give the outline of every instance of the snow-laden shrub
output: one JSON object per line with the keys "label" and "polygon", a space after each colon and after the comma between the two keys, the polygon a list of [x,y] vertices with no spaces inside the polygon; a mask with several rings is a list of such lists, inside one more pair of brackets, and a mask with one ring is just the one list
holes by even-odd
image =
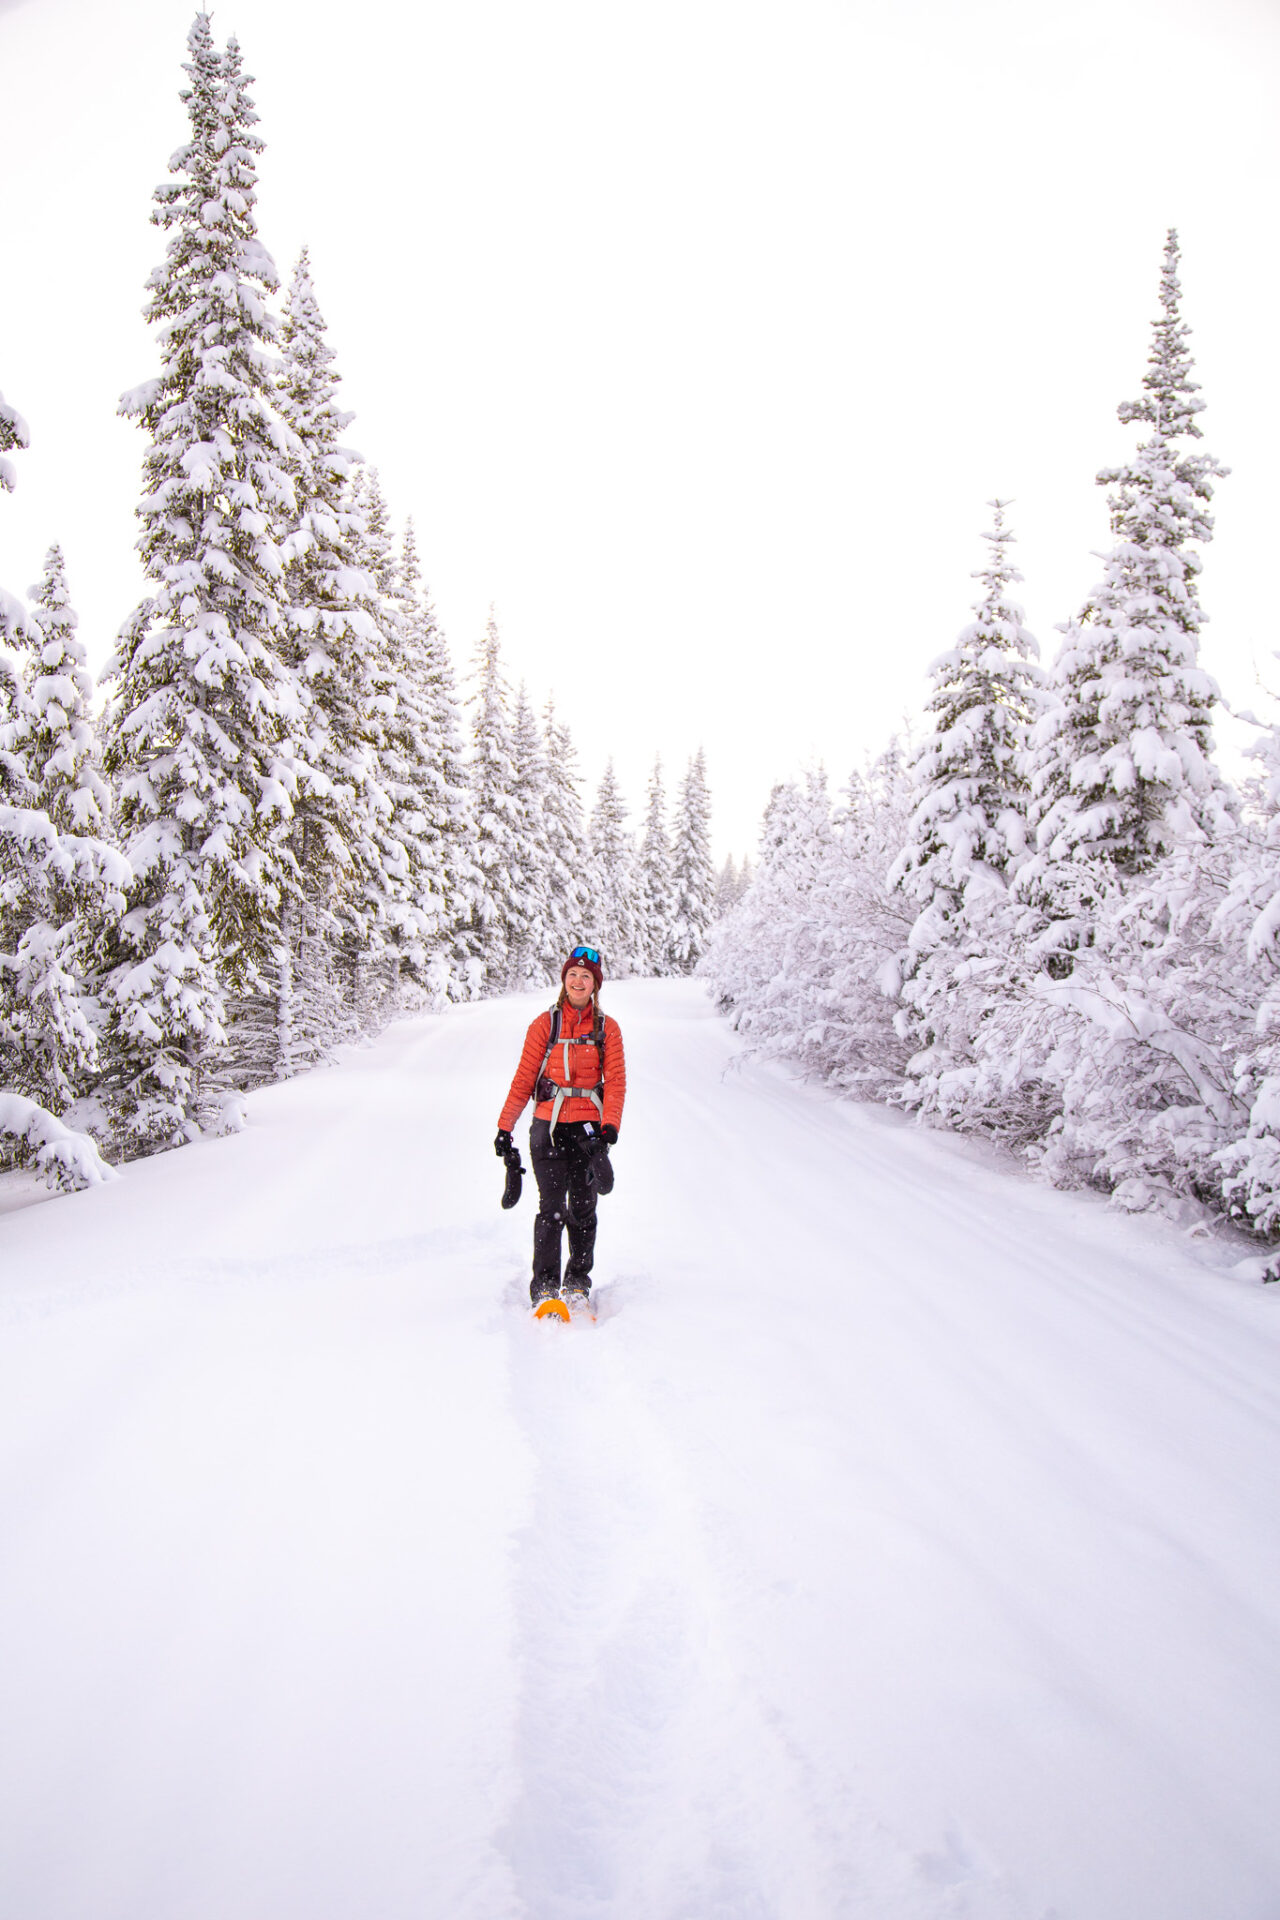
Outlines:
{"label": "snow-laden shrub", "polygon": [[1236,967],[1247,971],[1256,989],[1251,1028],[1238,1049],[1234,1065],[1234,1092],[1247,1113],[1246,1127],[1218,1154],[1225,1202],[1232,1216],[1262,1234],[1280,1234],[1280,730],[1264,728],[1253,751],[1263,773],[1245,788],[1249,807],[1226,895],[1217,912],[1217,925],[1232,938]]}
{"label": "snow-laden shrub", "polygon": [[711,933],[709,951],[699,970],[753,1054],[792,1060],[807,1074],[863,1097],[883,1098],[899,1084],[908,1049],[894,1029],[892,999],[898,978],[896,966],[910,927],[910,909],[886,887],[886,874],[902,837],[910,799],[896,750],[850,781],[847,805],[833,817],[824,776],[812,773],[803,787],[777,787],[767,810],[758,865],[745,895]]}
{"label": "snow-laden shrub", "polygon": [[1218,1208],[1222,1203],[1219,1155],[1245,1127],[1245,1110],[1235,1086],[1235,1062],[1251,1031],[1258,992],[1239,950],[1238,930],[1221,912],[1231,874],[1231,848],[1221,846],[1179,849],[1134,887],[1113,880],[1095,919],[1093,941],[1064,980],[1040,973],[1026,1002],[1031,1019],[1041,1018],[1054,1041],[1048,1075],[1061,1086],[1061,1112],[1028,1156],[1057,1184],[1093,1184],[1113,1192],[1119,1204],[1134,1211],[1153,1206],[1177,1214],[1187,1201]]}
{"label": "snow-laden shrub", "polygon": [[1104,861],[1072,863],[1057,876],[1078,907],[1087,902],[1089,941],[1065,957],[1056,944],[1060,925],[1006,900],[992,910],[986,953],[955,963],[955,999],[970,1021],[970,1059],[928,1077],[913,1060],[919,1110],[943,1124],[987,1135],[1016,1150],[1057,1186],[1094,1186],[1131,1211],[1154,1207],[1176,1215],[1224,1207],[1223,1159],[1248,1126],[1248,1103],[1240,1083],[1240,1059],[1250,1049],[1263,982],[1248,958],[1245,916],[1231,905],[1232,879],[1242,848],[1238,840],[1211,847],[1181,848],[1139,882],[1126,882]]}
{"label": "snow-laden shrub", "polygon": [[0,1139],[6,1144],[6,1157],[17,1165],[33,1167],[53,1188],[72,1192],[119,1178],[116,1170],[104,1161],[89,1135],[74,1130],[33,1101],[15,1093],[0,1090]]}

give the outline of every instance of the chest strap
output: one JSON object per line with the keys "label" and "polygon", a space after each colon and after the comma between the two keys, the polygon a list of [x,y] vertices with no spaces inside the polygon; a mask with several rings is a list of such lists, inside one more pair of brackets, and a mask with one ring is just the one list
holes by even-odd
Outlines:
{"label": "chest strap", "polygon": [[[550,1134],[552,1140],[565,1100],[584,1099],[594,1104],[603,1125],[603,1022],[598,1014],[590,1034],[561,1038],[561,1008],[557,1006],[551,1010],[551,1026],[548,1045],[538,1077],[535,1096],[538,1101],[549,1099],[552,1103]],[[573,1086],[569,1048],[592,1044],[597,1052],[599,1078],[593,1087]],[[563,1083],[550,1078],[547,1071],[553,1053],[558,1046],[562,1051]]]}

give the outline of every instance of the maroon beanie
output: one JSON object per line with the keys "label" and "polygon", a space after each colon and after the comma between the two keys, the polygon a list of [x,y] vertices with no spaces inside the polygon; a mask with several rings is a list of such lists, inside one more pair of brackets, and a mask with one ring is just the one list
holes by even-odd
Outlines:
{"label": "maroon beanie", "polygon": [[562,986],[566,975],[570,967],[581,967],[590,972],[593,978],[596,992],[600,992],[603,982],[603,970],[601,961],[593,961],[585,957],[575,958],[571,955],[564,963],[561,973]]}

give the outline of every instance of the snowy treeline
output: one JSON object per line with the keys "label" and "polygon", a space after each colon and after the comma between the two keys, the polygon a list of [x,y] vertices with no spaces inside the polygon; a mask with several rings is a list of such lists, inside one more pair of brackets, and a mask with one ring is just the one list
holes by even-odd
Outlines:
{"label": "snowy treeline", "polygon": [[[67,1186],[109,1176],[107,1164],[240,1123],[239,1090],[298,1071],[400,1009],[552,982],[571,942],[601,946],[610,975],[692,971],[723,896],[709,857],[709,799],[701,753],[691,762],[670,810],[657,765],[638,836],[609,765],[588,818],[571,737],[549,703],[541,715],[506,683],[494,618],[479,646],[469,707],[424,589],[412,523],[397,536],[375,472],[342,442],[349,424],[306,250],[276,311],[280,277],[256,230],[258,124],[236,40],[219,50],[203,12],[187,37],[189,141],[174,156],[151,213],[167,244],[147,290],[161,369],[120,403],[146,434],[139,542],[148,592],[124,623],[104,677],[106,707],[95,724],[92,685],[59,547],[51,548],[29,606],[0,590],[0,1161],[33,1165]],[[26,423],[0,396],[0,456],[28,445]],[[14,485],[13,463],[0,457],[0,491]]]}
{"label": "snowy treeline", "polygon": [[1016,601],[1004,502],[997,501],[974,619],[932,667],[931,727],[907,762],[890,751],[833,806],[820,777],[776,789],[766,815],[757,873],[714,934],[704,967],[720,1003],[754,1044],[848,1090],[899,1103],[933,1122],[989,1136],[1020,1152],[1058,1184],[1099,1186],[1130,1210],[1158,1207],[1194,1222],[1209,1208],[1269,1237],[1280,1232],[1280,728],[1260,729],[1257,777],[1237,795],[1214,763],[1210,722],[1218,691],[1198,663],[1200,553],[1212,535],[1212,482],[1226,471],[1197,446],[1202,406],[1180,310],[1178,237],[1169,233],[1143,396],[1118,410],[1142,435],[1129,462],[1104,472],[1114,538],[1098,585],[1064,634],[1052,671],[1044,671]]}

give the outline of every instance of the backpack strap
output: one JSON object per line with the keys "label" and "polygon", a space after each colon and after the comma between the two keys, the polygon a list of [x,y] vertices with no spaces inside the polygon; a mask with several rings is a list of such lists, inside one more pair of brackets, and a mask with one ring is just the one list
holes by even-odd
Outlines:
{"label": "backpack strap", "polygon": [[[598,1059],[598,1082],[595,1088],[568,1087],[555,1083],[556,1092],[549,1096],[552,1101],[552,1116],[550,1124],[550,1134],[552,1141],[565,1098],[585,1099],[593,1103],[603,1124],[603,1103],[601,1094],[604,1078],[604,1018],[597,1004],[595,1020],[591,1034],[566,1042],[566,1072],[568,1067],[567,1050],[569,1045],[591,1044],[596,1047]],[[541,1096],[542,1083],[553,1051],[560,1038],[561,1024],[561,1008],[558,1002],[551,1010],[551,1022],[547,1047],[535,1088],[535,1100]]]}
{"label": "backpack strap", "polygon": [[546,1048],[535,1086],[535,1098],[542,1080],[546,1074],[552,1051],[559,1037],[561,1022],[561,1009],[558,1003],[550,1009],[549,1035]]}

